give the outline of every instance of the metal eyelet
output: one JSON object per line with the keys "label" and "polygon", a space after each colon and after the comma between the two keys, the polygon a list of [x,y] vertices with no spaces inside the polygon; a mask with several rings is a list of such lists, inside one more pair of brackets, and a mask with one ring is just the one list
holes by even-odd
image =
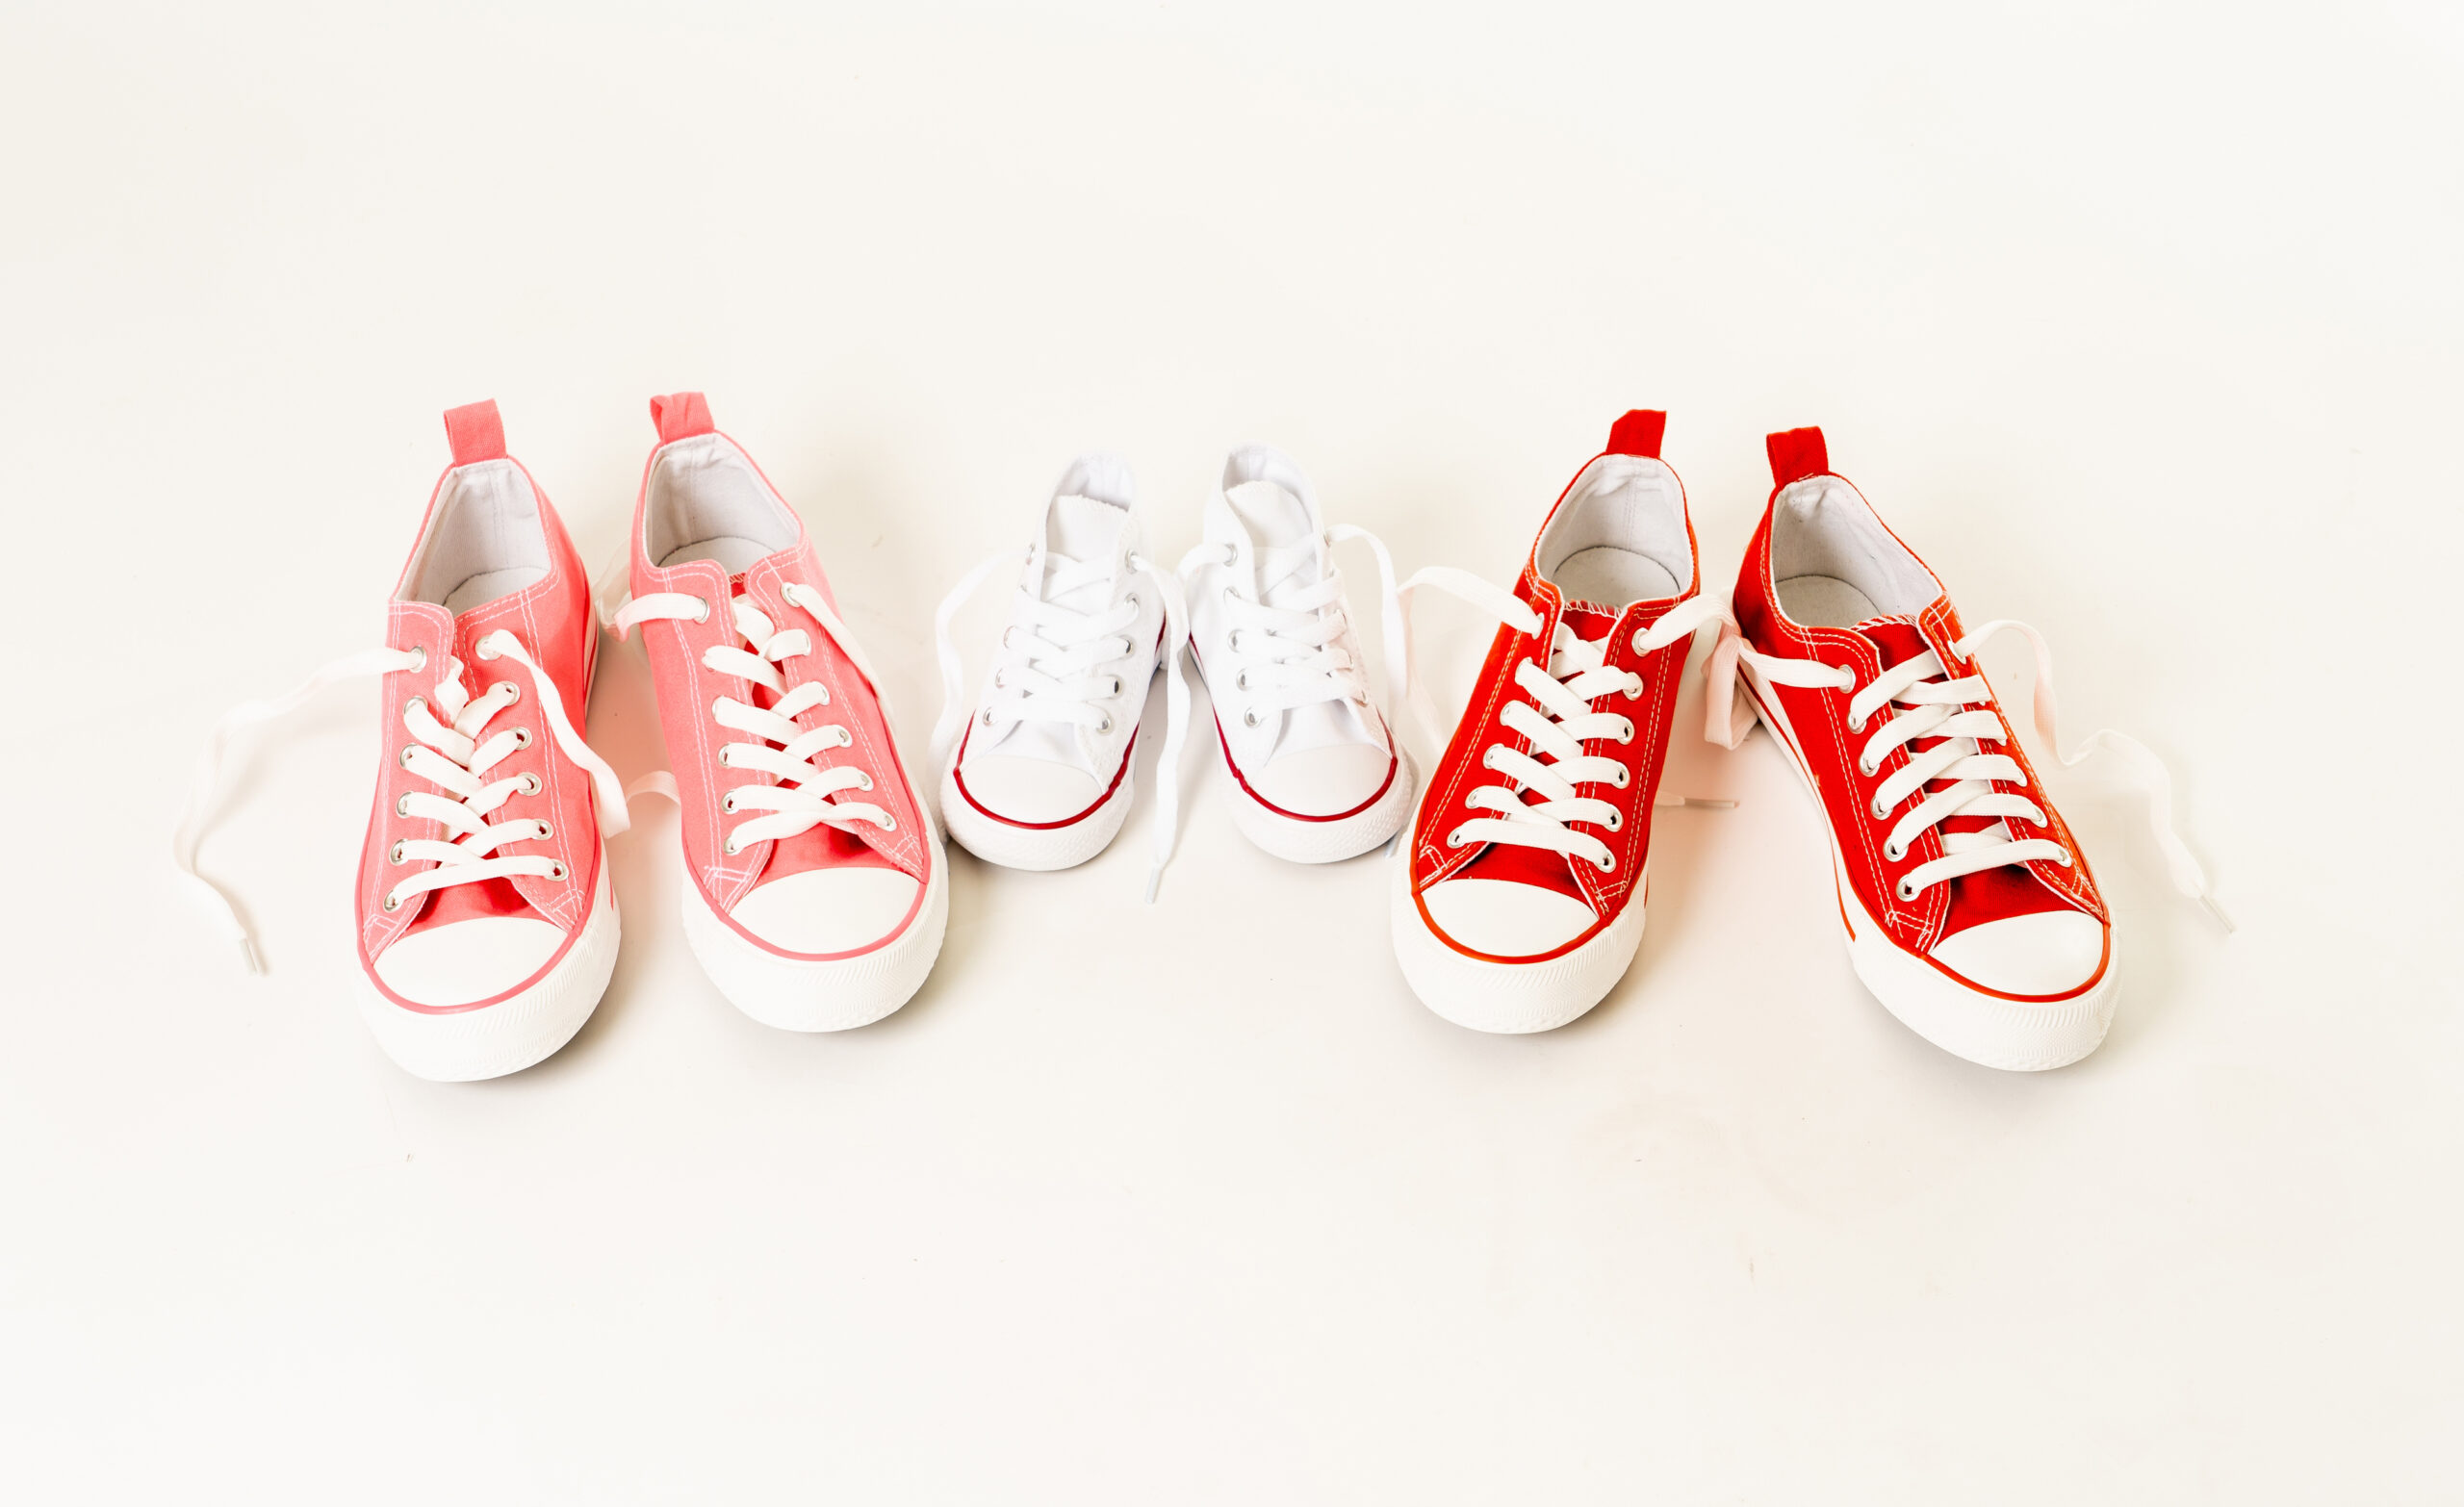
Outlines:
{"label": "metal eyelet", "polygon": [[861,791],[870,792],[875,788],[875,782],[872,777],[866,772],[859,771],[860,783],[856,787]]}
{"label": "metal eyelet", "polygon": [[407,806],[409,797],[407,792],[397,800],[396,808],[398,817],[408,819],[411,814]]}
{"label": "metal eyelet", "polygon": [[711,609],[711,602],[706,599],[696,597],[699,609],[696,619],[697,624],[707,622]]}
{"label": "metal eyelet", "polygon": [[1852,715],[1846,720],[1846,728],[1853,732],[1862,732],[1869,719]]}
{"label": "metal eyelet", "polygon": [[1643,694],[1647,684],[1641,676],[1637,675],[1632,677],[1630,685],[1622,693],[1627,700],[1638,700]]}
{"label": "metal eyelet", "polygon": [[1261,725],[1261,720],[1253,707],[1243,712],[1243,721],[1245,726],[1251,728],[1255,728]]}
{"label": "metal eyelet", "polygon": [[521,793],[529,796],[535,796],[541,793],[544,783],[534,772],[525,772],[520,777],[522,783],[520,787]]}
{"label": "metal eyelet", "polygon": [[1909,880],[1903,879],[1899,883],[1896,890],[1898,898],[1904,902],[1913,902],[1917,897],[1917,892]]}
{"label": "metal eyelet", "polygon": [[1448,833],[1447,842],[1448,846],[1457,848],[1464,846],[1467,840],[1459,830]]}
{"label": "metal eyelet", "polygon": [[1888,812],[1888,807],[1878,797],[1870,807],[1873,817],[1878,820],[1886,819]]}
{"label": "metal eyelet", "polygon": [[1646,630],[1638,630],[1631,639],[1631,646],[1633,652],[1644,653],[1651,651],[1646,648]]}
{"label": "metal eyelet", "polygon": [[881,824],[881,829],[886,831],[894,831],[898,829],[895,816],[885,812]]}
{"label": "metal eyelet", "polygon": [[429,704],[424,696],[414,695],[404,704],[403,714],[406,720],[417,710],[424,709]]}
{"label": "metal eyelet", "polygon": [[531,745],[532,735],[527,728],[518,728],[512,730],[515,741],[514,747],[518,750],[527,749]]}
{"label": "metal eyelet", "polygon": [[1135,609],[1140,608],[1141,604],[1140,600],[1134,592],[1126,595],[1125,600],[1126,603]]}
{"label": "metal eyelet", "polygon": [[552,840],[553,833],[553,829],[550,823],[543,821],[535,822],[535,832],[532,840],[541,841]]}
{"label": "metal eyelet", "polygon": [[736,795],[732,790],[723,795],[722,802],[722,811],[727,814],[735,814],[737,809]]}
{"label": "metal eyelet", "polygon": [[1603,824],[1607,831],[1616,832],[1622,830],[1623,821],[1622,814],[1612,810],[1609,816]]}
{"label": "metal eyelet", "polygon": [[396,912],[399,909],[401,902],[398,896],[389,892],[381,903],[381,908],[388,913]]}
{"label": "metal eyelet", "polygon": [[1903,860],[1907,856],[1908,848],[1886,840],[1883,850],[1886,858],[1894,862]]}
{"label": "metal eyelet", "polygon": [[1617,741],[1622,745],[1631,743],[1636,735],[1636,727],[1632,719],[1624,719],[1624,733]]}
{"label": "metal eyelet", "polygon": [[408,651],[413,657],[413,662],[407,667],[408,671],[415,673],[424,670],[427,662],[427,652],[424,646],[414,646]]}
{"label": "metal eyelet", "polygon": [[409,761],[416,751],[416,746],[406,746],[398,756],[398,764],[407,771],[411,766]]}
{"label": "metal eyelet", "polygon": [[1616,865],[1615,856],[1612,854],[1596,862],[1594,866],[1603,874],[1614,873]]}
{"label": "metal eyelet", "polygon": [[560,861],[555,861],[547,877],[552,881],[561,882],[566,880],[570,872],[566,865]]}
{"label": "metal eyelet", "polygon": [[715,754],[715,761],[723,767],[732,767],[732,752],[733,745],[722,745]]}
{"label": "metal eyelet", "polygon": [[1861,774],[1867,778],[1872,778],[1878,774],[1880,766],[1861,756],[1858,766]]}
{"label": "metal eyelet", "polygon": [[1622,790],[1629,787],[1631,778],[1630,773],[1624,765],[1618,765],[1617,770],[1617,777],[1612,782],[1615,787]]}
{"label": "metal eyelet", "polygon": [[507,706],[518,703],[521,699],[521,688],[519,684],[508,680],[498,682],[490,687],[491,691],[503,690],[509,692]]}
{"label": "metal eyelet", "polygon": [[992,714],[991,709],[988,707],[981,712],[979,719],[982,725],[988,728],[992,727]]}
{"label": "metal eyelet", "polygon": [[2073,867],[2073,860],[2069,852],[2066,849],[2055,860],[2059,865],[2066,868]]}
{"label": "metal eyelet", "polygon": [[724,855],[732,857],[739,855],[741,850],[734,836],[730,836],[722,843],[722,850]]}
{"label": "metal eyelet", "polygon": [[397,840],[388,851],[388,860],[390,864],[398,865],[405,861],[403,854],[403,840]]}
{"label": "metal eyelet", "polygon": [[1117,697],[1123,691],[1123,682],[1117,675],[1110,677],[1110,689],[1106,694],[1111,697]]}
{"label": "metal eyelet", "polygon": [[1096,731],[1100,734],[1108,734],[1114,728],[1114,719],[1107,713],[1102,715],[1101,719],[1096,728]]}
{"label": "metal eyelet", "polygon": [[996,668],[990,679],[990,687],[995,690],[1002,690],[1007,689],[1005,678],[1006,669]]}

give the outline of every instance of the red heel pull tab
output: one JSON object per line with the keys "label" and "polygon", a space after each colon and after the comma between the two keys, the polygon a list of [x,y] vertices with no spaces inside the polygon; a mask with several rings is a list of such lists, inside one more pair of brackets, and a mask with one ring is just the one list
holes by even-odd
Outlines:
{"label": "red heel pull tab", "polygon": [[1606,453],[1659,458],[1667,416],[1664,411],[1635,409],[1628,412],[1613,423],[1605,449]]}
{"label": "red heel pull tab", "polygon": [[493,400],[484,400],[446,411],[444,420],[454,465],[458,467],[506,457],[507,452],[500,411]]}
{"label": "red heel pull tab", "polygon": [[1818,427],[1810,426],[1768,434],[1766,445],[1776,486],[1784,486],[1810,476],[1827,473],[1830,470],[1823,434]]}

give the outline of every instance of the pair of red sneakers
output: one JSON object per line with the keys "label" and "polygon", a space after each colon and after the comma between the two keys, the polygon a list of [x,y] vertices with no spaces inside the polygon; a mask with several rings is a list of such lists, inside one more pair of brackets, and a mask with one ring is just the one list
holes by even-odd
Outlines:
{"label": "pair of red sneakers", "polygon": [[[235,709],[211,741],[174,853],[217,920],[257,964],[247,931],[224,896],[196,873],[195,853],[232,730],[279,716],[340,678],[381,678],[379,779],[356,879],[358,1005],[382,1047],[408,1071],[434,1080],[488,1079],[526,1067],[561,1048],[594,1010],[615,964],[620,930],[603,840],[627,830],[627,791],[581,736],[598,647],[592,587],[564,525],[527,471],[508,455],[497,406],[483,401],[445,415],[451,454],[388,608],[385,646],[331,664],[290,696]],[[716,430],[701,394],[652,399],[658,439],[645,467],[629,537],[629,592],[611,617],[620,633],[641,626],[672,771],[636,782],[680,803],[684,935],[720,991],[756,1020],[801,1032],[857,1027],[893,1011],[920,986],[939,951],[948,907],[944,856],[895,746],[873,675],[842,620],[802,522],[740,446]]]}
{"label": "pair of red sneakers", "polygon": [[[1819,429],[1769,436],[1774,483],[1727,609],[1702,593],[1699,556],[1682,484],[1660,456],[1665,414],[1632,411],[1555,501],[1510,594],[1458,571],[1425,570],[1407,586],[1438,585],[1494,612],[1502,623],[1446,753],[1427,781],[1396,865],[1391,930],[1401,969],[1420,998],[1443,1017],[1480,1030],[1516,1034],[1555,1028],[1590,1010],[1627,970],[1642,935],[1652,821],[1681,676],[1695,630],[1715,625],[1720,640],[1707,661],[1707,736],[1733,749],[1758,716],[1812,793],[1828,832],[1841,922],[1857,975],[1894,1015],[1928,1039],[1969,1060],[2009,1069],[2053,1068],[2086,1056],[2104,1038],[2117,1000],[2113,921],[2074,835],[2049,799],[1974,656],[1982,642],[2007,628],[2023,632],[2037,649],[2037,729],[2058,758],[2050,659],[2041,637],[2016,622],[1965,629],[1940,581],[1829,463]],[[2123,752],[2150,771],[2151,822],[2178,886],[2216,908],[2199,866],[2170,830],[2165,773],[2143,747],[2108,730],[2089,741]]]}

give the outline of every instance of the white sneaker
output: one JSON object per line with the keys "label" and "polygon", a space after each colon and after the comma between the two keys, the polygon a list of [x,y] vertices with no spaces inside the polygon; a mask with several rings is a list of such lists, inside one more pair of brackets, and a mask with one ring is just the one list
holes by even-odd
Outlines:
{"label": "white sneaker", "polygon": [[1332,545],[1356,538],[1372,545],[1379,566],[1386,617],[1386,652],[1399,673],[1404,651],[1393,567],[1382,542],[1357,526],[1325,526],[1307,477],[1288,456],[1254,444],[1233,450],[1204,513],[1203,541],[1179,565],[1189,603],[1192,648],[1211,694],[1221,754],[1232,779],[1231,808],[1237,828],[1262,850],[1292,861],[1322,862],[1351,857],[1386,842],[1403,824],[1411,805],[1414,774],[1371,694],[1341,575],[1332,563]]}
{"label": "white sneaker", "polygon": [[[944,826],[950,836],[978,856],[1014,869],[1053,870],[1081,864],[1102,851],[1120,830],[1135,796],[1134,753],[1149,683],[1158,667],[1168,667],[1168,715],[1157,816],[1156,873],[1168,857],[1176,825],[1176,782],[1172,778],[1187,719],[1188,692],[1177,663],[1185,634],[1176,581],[1144,559],[1135,515],[1133,473],[1117,457],[1090,453],[1072,463],[1056,487],[1026,552],[1007,551],[971,570],[939,605],[935,635],[944,681],[944,708],[933,741]],[[950,625],[958,608],[989,575],[1021,566],[1010,614],[980,694],[970,702]]]}

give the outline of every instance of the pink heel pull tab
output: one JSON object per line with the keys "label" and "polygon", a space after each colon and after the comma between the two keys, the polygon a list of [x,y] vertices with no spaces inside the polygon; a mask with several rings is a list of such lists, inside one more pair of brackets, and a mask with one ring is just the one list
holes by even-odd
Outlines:
{"label": "pink heel pull tab", "polygon": [[658,430],[661,444],[666,444],[689,437],[714,432],[714,423],[703,393],[684,392],[650,398],[650,412]]}
{"label": "pink heel pull tab", "polygon": [[506,457],[507,453],[500,415],[494,400],[484,400],[446,411],[444,419],[454,465],[458,467]]}

